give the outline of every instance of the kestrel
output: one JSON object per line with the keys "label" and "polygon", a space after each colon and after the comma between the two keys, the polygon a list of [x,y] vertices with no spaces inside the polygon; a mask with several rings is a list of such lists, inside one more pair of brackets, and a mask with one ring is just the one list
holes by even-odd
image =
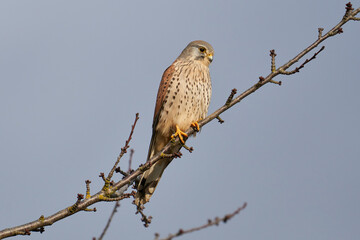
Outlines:
{"label": "kestrel", "polygon": [[[179,137],[180,141],[184,144],[184,138],[188,136],[184,133],[191,125],[199,131],[198,121],[206,117],[211,96],[211,83],[209,71],[209,66],[213,59],[214,50],[210,44],[204,41],[191,41],[175,61],[167,68],[163,74],[158,91],[153,122],[153,131],[148,153],[147,160],[159,152],[172,138]],[[152,165],[148,170],[144,172],[139,183],[135,200],[136,205],[144,204],[149,201],[165,169],[172,159],[164,158]],[[169,153],[174,153],[180,150],[181,146],[171,149]]]}

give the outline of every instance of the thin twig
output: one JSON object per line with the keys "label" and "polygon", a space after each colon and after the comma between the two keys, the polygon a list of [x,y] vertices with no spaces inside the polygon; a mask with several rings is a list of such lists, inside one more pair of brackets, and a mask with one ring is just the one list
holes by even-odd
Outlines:
{"label": "thin twig", "polygon": [[[242,210],[246,208],[247,204],[246,201],[244,204],[232,213],[228,214],[221,218],[217,217],[212,220],[210,218],[207,223],[197,227],[192,228],[187,230],[179,229],[177,233],[173,234],[169,234],[169,236],[165,238],[160,239],[161,240],[171,240],[176,237],[196,231],[197,231],[216,225],[216,226],[220,224],[221,222],[225,223],[229,220],[233,218],[235,215],[239,214]],[[155,240],[159,240],[159,235],[160,234],[155,234]]]}
{"label": "thin twig", "polygon": [[271,51],[270,49],[271,63],[271,71],[273,74],[276,70],[276,66],[275,61],[276,54],[274,49],[272,49]]}
{"label": "thin twig", "polygon": [[[299,70],[303,68],[306,64],[315,59],[318,54],[325,49],[325,46],[322,46],[310,59],[306,59],[300,66],[295,68],[294,70],[290,71],[285,71],[281,69],[279,70],[280,74],[289,75],[295,74],[295,73],[299,72]],[[280,84],[281,86],[281,81]]]}
{"label": "thin twig", "polygon": [[141,220],[143,223],[144,227],[148,227],[152,220],[152,216],[146,216],[143,212],[144,208],[143,204],[142,206],[137,206],[137,210],[136,214],[140,213],[142,217],[141,216]]}
{"label": "thin twig", "polygon": [[237,89],[235,88],[233,89],[232,90],[225,104],[226,105],[230,104],[230,103],[233,99],[237,92]]}
{"label": "thin twig", "polygon": [[102,240],[104,236],[106,233],[107,229],[108,229],[113,218],[113,217],[117,211],[117,209],[120,205],[119,201],[118,200],[115,204],[111,214],[103,231],[98,239],[98,240]]}
{"label": "thin twig", "polygon": [[318,38],[319,40],[322,36],[322,35],[324,28],[318,28]]}
{"label": "thin twig", "polygon": [[136,113],[136,117],[135,118],[134,123],[131,128],[131,131],[129,135],[128,140],[126,140],[125,145],[122,149],[121,147],[121,151],[113,167],[109,173],[107,179],[108,180],[110,180],[111,179],[116,168],[122,157],[127,151],[128,147],[129,149],[129,144],[132,138],[133,133],[137,122],[139,118],[139,113]]}

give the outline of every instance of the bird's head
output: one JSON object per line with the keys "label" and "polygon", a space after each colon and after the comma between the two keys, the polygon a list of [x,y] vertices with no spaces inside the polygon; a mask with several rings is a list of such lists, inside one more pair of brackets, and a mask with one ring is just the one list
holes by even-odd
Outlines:
{"label": "bird's head", "polygon": [[188,60],[195,60],[199,61],[207,66],[212,62],[214,53],[213,47],[208,43],[204,41],[200,40],[190,42],[187,46],[182,52],[179,57],[179,59]]}

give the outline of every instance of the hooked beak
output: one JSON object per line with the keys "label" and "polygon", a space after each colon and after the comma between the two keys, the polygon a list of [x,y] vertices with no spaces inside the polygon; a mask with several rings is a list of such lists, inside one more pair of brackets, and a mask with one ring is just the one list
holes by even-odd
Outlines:
{"label": "hooked beak", "polygon": [[207,57],[211,63],[213,60],[213,53],[211,53],[207,55]]}

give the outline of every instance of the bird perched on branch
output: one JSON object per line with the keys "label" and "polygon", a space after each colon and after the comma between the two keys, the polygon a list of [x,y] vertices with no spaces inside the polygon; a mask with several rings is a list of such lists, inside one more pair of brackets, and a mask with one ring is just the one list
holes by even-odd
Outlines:
{"label": "bird perched on branch", "polygon": [[[187,136],[184,132],[191,126],[200,131],[198,121],[206,117],[211,96],[211,83],[209,71],[209,66],[213,59],[214,51],[211,45],[204,41],[191,41],[175,61],[167,68],[163,74],[158,91],[155,108],[153,123],[153,131],[147,158],[148,161],[156,154],[173,138],[178,137],[183,145]],[[163,158],[151,166],[148,170],[144,172],[138,185],[135,200],[136,205],[144,204],[149,201],[165,169],[173,158]],[[174,153],[180,150],[181,147],[172,148],[169,153]]]}

